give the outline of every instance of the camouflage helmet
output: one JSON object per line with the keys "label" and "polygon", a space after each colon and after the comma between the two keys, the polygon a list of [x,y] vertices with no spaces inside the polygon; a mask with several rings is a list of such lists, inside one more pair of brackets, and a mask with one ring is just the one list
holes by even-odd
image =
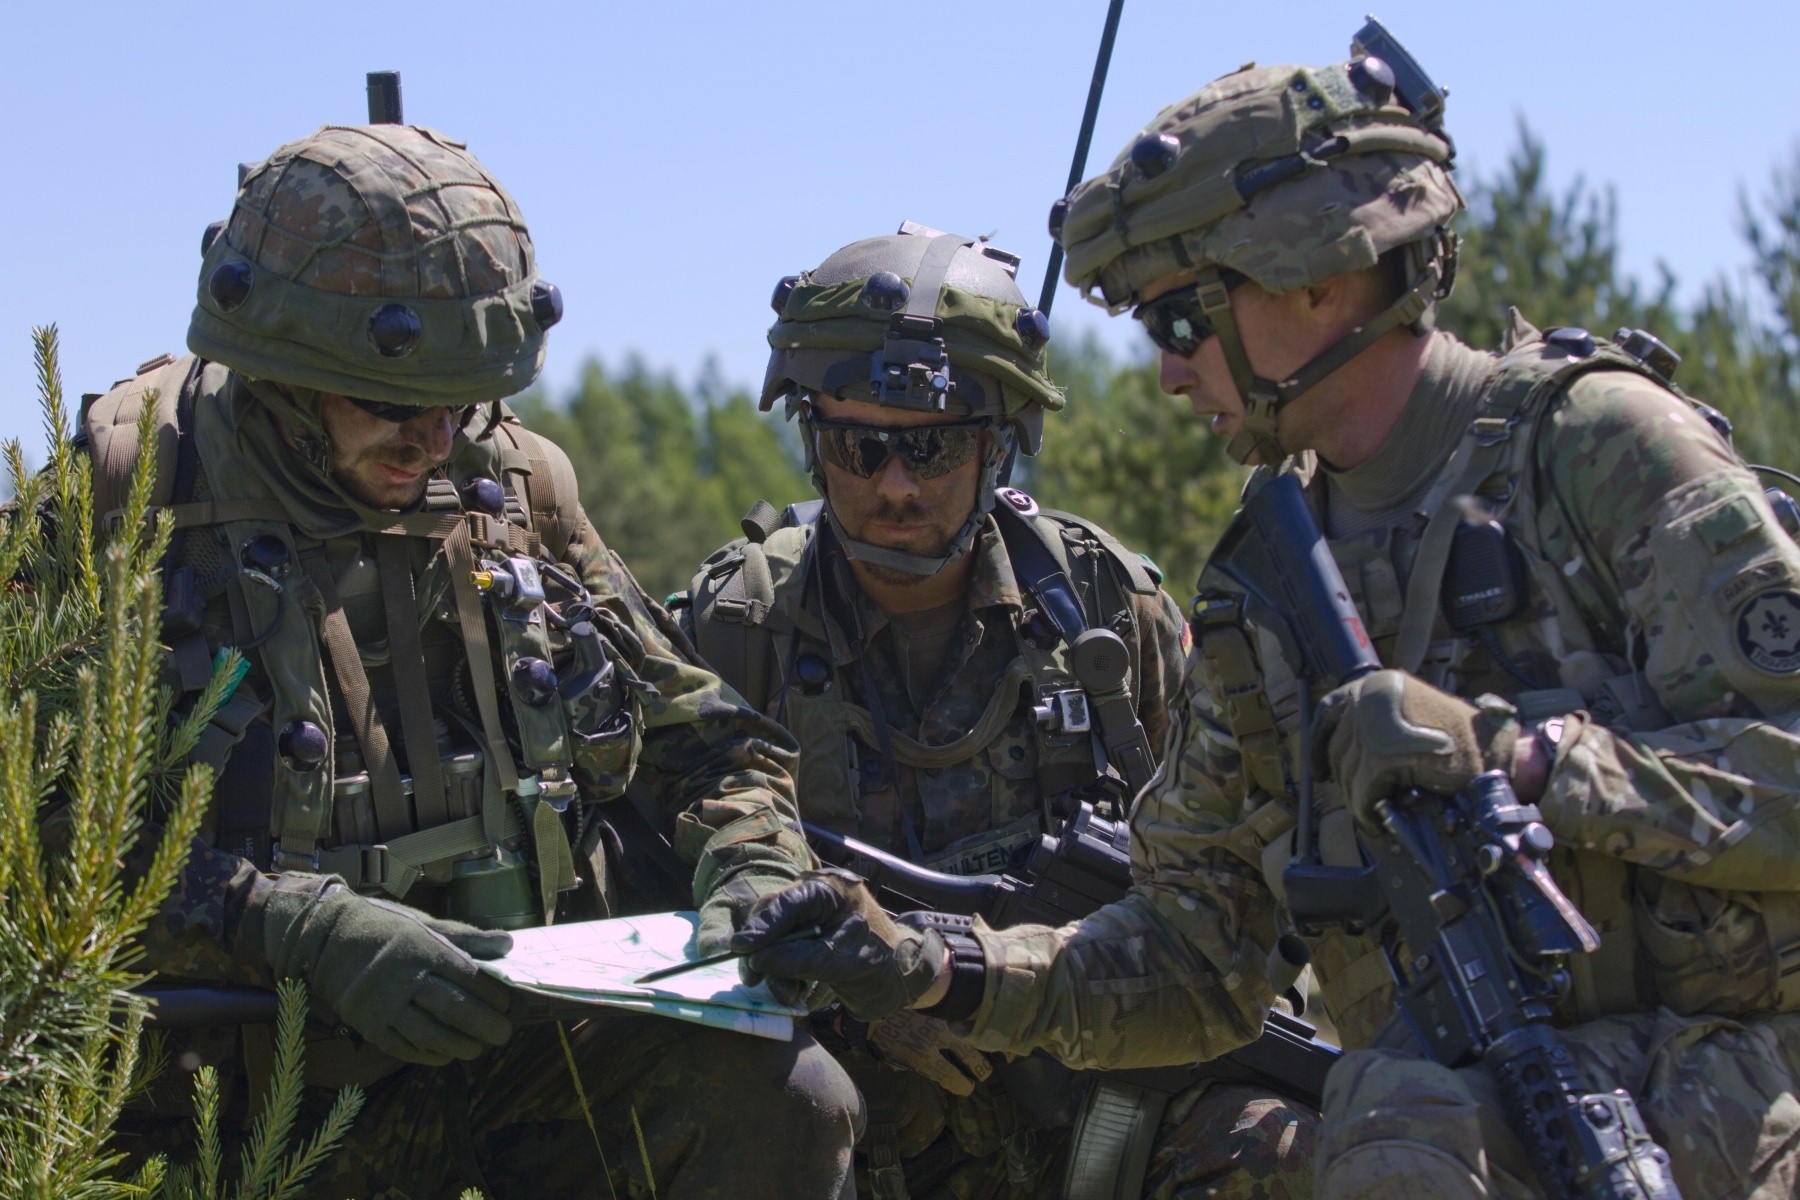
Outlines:
{"label": "camouflage helmet", "polygon": [[545,331],[562,316],[561,293],[537,277],[531,240],[513,199],[460,143],[421,126],[329,126],[277,150],[265,163],[243,166],[232,216],[208,229],[188,344],[192,351],[251,378],[389,403],[462,406],[499,400],[526,387],[542,367]]}
{"label": "camouflage helmet", "polygon": [[967,549],[993,506],[1001,472],[1015,450],[1034,455],[1041,444],[1043,413],[1062,409],[1065,398],[1046,373],[1049,319],[1028,302],[1015,281],[1019,257],[977,240],[942,232],[908,221],[893,235],[864,239],[838,250],[812,271],[780,280],[771,301],[778,318],[768,333],[771,355],[760,399],[763,411],[784,397],[788,417],[801,417],[809,471],[822,496],[827,492],[813,437],[810,395],[816,393],[914,411],[989,420],[993,428],[974,509],[944,556],[920,556],[851,539],[828,504],[824,514],[850,557],[929,576]]}
{"label": "camouflage helmet", "polygon": [[760,401],[764,411],[785,396],[790,417],[809,391],[915,410],[994,418],[1017,425],[1026,453],[1036,453],[1045,410],[1061,410],[1065,400],[1046,372],[1048,317],[1031,306],[1014,280],[1019,257],[977,240],[944,233],[907,221],[897,234],[861,240],[836,251],[810,272],[781,279],[771,300],[778,318],[768,332],[771,354]]}
{"label": "camouflage helmet", "polygon": [[[1389,38],[1391,64],[1353,44],[1354,59],[1324,67],[1247,67],[1220,78],[1164,111],[1129,143],[1106,174],[1085,181],[1052,210],[1052,229],[1067,252],[1066,280],[1114,314],[1139,304],[1148,284],[1184,273],[1195,282],[1246,405],[1246,421],[1229,451],[1242,462],[1254,449],[1275,456],[1274,412],[1400,323],[1428,331],[1436,301],[1447,295],[1454,275],[1455,239],[1446,226],[1464,202],[1450,176],[1454,145],[1440,127],[1443,94]],[[1234,271],[1272,292],[1287,292],[1376,265],[1385,253],[1406,247],[1406,292],[1370,324],[1282,381],[1255,379],[1239,341],[1219,272]],[[1372,21],[1358,39],[1387,33]]]}

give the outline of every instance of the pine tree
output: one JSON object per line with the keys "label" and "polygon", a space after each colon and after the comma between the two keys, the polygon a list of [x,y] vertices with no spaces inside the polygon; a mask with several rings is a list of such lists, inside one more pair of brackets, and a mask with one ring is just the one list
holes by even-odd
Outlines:
{"label": "pine tree", "polygon": [[[187,754],[244,673],[241,656],[221,654],[210,682],[185,715],[173,714],[170,693],[159,685],[161,593],[158,565],[168,542],[168,524],[149,515],[155,458],[141,456],[124,507],[100,550],[89,461],[70,436],[59,375],[55,329],[34,331],[49,463],[30,474],[17,441],[4,445],[14,497],[0,513],[0,1196],[49,1200],[107,1200],[163,1193],[179,1200],[218,1200],[223,1193],[188,1189],[159,1159],[142,1164],[127,1181],[115,1178],[125,1160],[110,1138],[127,1100],[151,1070],[141,1053],[145,1003],[132,989],[145,980],[133,941],[169,894],[197,834],[212,785],[209,770],[187,764]],[[249,1163],[236,1200],[272,1200],[287,1193],[341,1137],[361,1098],[346,1092],[331,1117],[298,1152],[288,1150],[293,1121],[273,1121],[258,1142],[273,1171]],[[275,1104],[300,1086],[299,1048],[304,994],[294,987],[283,996],[281,1038],[293,1044],[274,1081]],[[203,1088],[200,1146],[219,1145],[216,1105],[207,1110]],[[142,834],[156,838],[142,868],[128,873],[123,864]],[[146,403],[138,443],[149,445],[155,403]]]}

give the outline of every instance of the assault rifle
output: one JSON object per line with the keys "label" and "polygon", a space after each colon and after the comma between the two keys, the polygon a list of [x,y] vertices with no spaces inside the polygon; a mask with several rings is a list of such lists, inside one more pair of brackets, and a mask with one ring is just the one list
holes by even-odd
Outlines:
{"label": "assault rifle", "polygon": [[[1386,951],[1399,999],[1399,1018],[1423,1052],[1452,1069],[1482,1063],[1499,1085],[1507,1116],[1548,1196],[1584,1200],[1679,1200],[1666,1151],[1652,1140],[1628,1091],[1587,1092],[1561,1034],[1550,1024],[1553,1007],[1569,987],[1568,956],[1598,949],[1599,937],[1555,882],[1546,865],[1554,840],[1535,805],[1519,803],[1505,774],[1491,771],[1449,798],[1413,789],[1377,804],[1380,831],[1358,830],[1362,867],[1326,866],[1317,855],[1308,745],[1301,746],[1297,850],[1283,877],[1290,915],[1304,933],[1332,925],[1373,933]],[[1381,668],[1348,590],[1294,478],[1284,474],[1267,483],[1245,503],[1208,563],[1244,590],[1241,597],[1202,597],[1202,609],[1237,604],[1241,620],[1273,633],[1301,675],[1301,740],[1311,742],[1311,687],[1340,685]]]}

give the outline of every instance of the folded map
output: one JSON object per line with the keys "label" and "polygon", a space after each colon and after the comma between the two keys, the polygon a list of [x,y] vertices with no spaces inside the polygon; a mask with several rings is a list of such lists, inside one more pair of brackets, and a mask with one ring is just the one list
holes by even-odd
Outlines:
{"label": "folded map", "polygon": [[803,1007],[780,1004],[764,986],[750,987],[740,981],[736,960],[696,968],[644,986],[634,981],[653,970],[694,960],[698,916],[690,911],[572,923],[513,931],[513,950],[504,958],[480,963],[482,969],[543,1000],[562,1015],[579,1015],[579,1006],[602,1006],[648,1013],[777,1040],[792,1040],[795,1018],[806,1014]]}

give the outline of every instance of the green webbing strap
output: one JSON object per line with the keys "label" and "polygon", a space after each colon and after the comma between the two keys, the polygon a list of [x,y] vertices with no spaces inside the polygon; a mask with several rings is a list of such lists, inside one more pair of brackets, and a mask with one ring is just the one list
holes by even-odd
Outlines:
{"label": "green webbing strap", "polygon": [[1160,583],[1153,576],[1143,557],[1133,552],[1106,530],[1082,517],[1059,510],[1039,507],[1040,516],[1075,526],[1101,545],[1119,568],[1127,577],[1127,586],[1135,595],[1154,596],[1160,589]]}
{"label": "green webbing strap", "polygon": [[[895,731],[889,730],[893,758],[898,762],[916,768],[947,768],[967,761],[998,737],[1017,713],[1021,685],[1032,679],[1031,668],[1022,655],[1010,663],[981,717],[969,732],[955,741],[944,745],[931,745]],[[876,723],[867,709],[846,702],[842,704],[849,729],[861,736],[866,743],[880,743]]]}
{"label": "green webbing strap", "polygon": [[326,605],[323,637],[333,672],[369,774],[379,835],[385,840],[399,838],[413,828],[398,766],[385,727],[372,699],[369,683],[324,554],[301,558],[306,572]]}
{"label": "green webbing strap", "polygon": [[1440,607],[1440,589],[1455,533],[1463,517],[1455,497],[1476,492],[1489,477],[1508,464],[1514,428],[1538,396],[1559,386],[1568,372],[1566,365],[1546,377],[1529,374],[1521,377],[1503,369],[1494,388],[1452,456],[1420,504],[1419,511],[1428,518],[1411,566],[1392,666],[1415,674],[1423,662]]}
{"label": "green webbing strap", "polygon": [[[484,608],[475,588],[473,574],[476,569],[468,523],[460,523],[444,542],[457,609],[459,625],[462,632],[488,759],[488,777],[494,781],[501,793],[512,794],[518,787],[519,777],[501,721],[493,664],[493,657]],[[484,811],[490,803],[484,798]]]}
{"label": "green webbing strap", "polygon": [[774,597],[774,584],[766,553],[759,544],[745,544],[743,564],[741,571],[745,601],[744,622],[750,624],[759,624],[767,614]]}
{"label": "green webbing strap", "polygon": [[175,504],[167,507],[173,529],[183,529],[196,526],[221,524],[238,521],[266,521],[287,524],[292,522],[288,512],[279,501],[272,499],[218,499]]}
{"label": "green webbing strap", "polygon": [[963,247],[973,245],[973,240],[952,234],[941,234],[932,238],[917,267],[904,311],[906,315],[936,320],[940,295],[946,282],[948,271],[957,252]]}
{"label": "green webbing strap", "polygon": [[480,513],[438,513],[423,512],[402,516],[386,525],[367,531],[380,536],[425,538],[432,541],[445,542],[459,529],[474,532],[474,538],[483,544],[507,548],[513,553],[533,555],[541,545],[541,538],[536,533],[498,517]]}
{"label": "green webbing strap", "polygon": [[[484,850],[497,842],[489,836],[481,817],[470,817],[406,835],[378,845],[347,845],[318,850],[316,856],[320,872],[339,875],[356,888],[379,887],[400,900],[425,873],[425,868],[439,862]],[[524,830],[517,815],[507,811],[499,831],[502,838],[517,838]]]}
{"label": "green webbing strap", "polygon": [[1278,385],[1283,404],[1311,389],[1392,330],[1404,324],[1411,325],[1428,311],[1438,288],[1441,275],[1435,265],[1426,269],[1412,287],[1367,324],[1356,329],[1311,360]]}
{"label": "green webbing strap", "polygon": [[574,863],[568,835],[561,820],[561,814],[546,800],[540,797],[524,801],[531,810],[532,837],[538,868],[540,900],[546,926],[554,922],[558,893],[576,887]]}
{"label": "green webbing strap", "polygon": [[431,693],[423,657],[414,580],[405,542],[391,537],[377,540],[378,569],[389,638],[390,664],[399,703],[403,739],[413,784],[414,811],[418,827],[428,829],[443,825],[450,817],[433,722]]}
{"label": "green webbing strap", "polygon": [[[768,686],[769,633],[762,624],[774,602],[774,583],[765,552],[759,544],[745,543],[735,570],[731,570],[708,604],[694,608],[694,635],[698,650],[709,665],[753,706],[762,711],[769,699]],[[704,576],[698,578],[692,594],[699,603],[709,583]]]}
{"label": "green webbing strap", "polygon": [[1459,507],[1450,501],[1449,485],[1455,484],[1457,494],[1463,494],[1484,477],[1492,465],[1492,456],[1477,455],[1480,448],[1472,434],[1463,439],[1421,507],[1430,514],[1413,560],[1391,666],[1415,674],[1423,662],[1439,610],[1439,591],[1455,533],[1463,518]]}
{"label": "green webbing strap", "polygon": [[781,526],[782,512],[767,500],[758,498],[739,523],[748,542],[759,543],[763,541]]}
{"label": "green webbing strap", "polygon": [[234,747],[242,740],[245,729],[265,708],[266,704],[252,688],[240,681],[230,698],[216,711],[187,757],[190,762],[205,764],[213,769],[215,780],[221,775]]}

